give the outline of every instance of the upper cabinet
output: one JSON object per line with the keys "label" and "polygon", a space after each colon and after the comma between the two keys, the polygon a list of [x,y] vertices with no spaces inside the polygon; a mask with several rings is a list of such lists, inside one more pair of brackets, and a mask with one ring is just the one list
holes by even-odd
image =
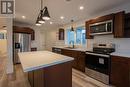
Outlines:
{"label": "upper cabinet", "polygon": [[130,13],[125,14],[125,12],[123,11],[121,12],[119,12],[115,14],[114,27],[114,37],[117,38],[130,38]]}
{"label": "upper cabinet", "polygon": [[60,28],[59,31],[59,40],[64,40],[64,29]]}
{"label": "upper cabinet", "polygon": [[[106,16],[99,17],[95,19],[92,19],[88,21],[86,21],[86,35],[87,39],[92,39],[93,37],[93,35],[91,33],[93,29],[95,29],[95,33],[96,31],[97,28],[101,29],[98,31],[104,30],[99,28],[101,28],[103,28],[103,27],[103,26],[100,27],[100,25],[98,25],[98,27],[92,29],[90,29],[91,27],[89,26],[95,24],[101,24],[99,23],[106,22],[108,19],[108,21],[111,20],[113,21],[111,27],[112,25],[112,32],[114,36],[114,38],[130,38],[130,13],[125,14],[125,11],[120,11],[122,12],[115,13],[108,15],[104,15]],[[102,32],[105,34],[110,34],[106,32],[107,33]],[[108,29],[106,27],[108,26],[104,27],[104,29],[105,28]]]}
{"label": "upper cabinet", "polygon": [[35,31],[32,29],[28,27],[25,27],[13,26],[13,33],[22,33],[31,34],[31,40],[35,40]]}
{"label": "upper cabinet", "polygon": [[121,12],[115,13],[114,24],[114,37],[116,38],[120,38],[124,37],[124,27],[125,19],[124,21],[125,17],[125,12],[123,11]]}
{"label": "upper cabinet", "polygon": [[130,13],[126,13],[128,14],[125,14],[125,24],[124,37],[126,38],[130,38]]}
{"label": "upper cabinet", "polygon": [[90,29],[89,25],[91,20],[87,21],[86,21],[85,25],[86,29],[86,39],[93,39],[93,36],[90,35]]}

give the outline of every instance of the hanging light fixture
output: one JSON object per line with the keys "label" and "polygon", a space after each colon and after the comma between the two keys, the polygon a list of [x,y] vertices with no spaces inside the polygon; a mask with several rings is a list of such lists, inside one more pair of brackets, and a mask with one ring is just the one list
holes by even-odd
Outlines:
{"label": "hanging light fixture", "polygon": [[50,20],[50,16],[47,8],[46,5],[43,10],[44,10],[44,12],[42,16],[44,17],[41,17],[45,20]]}
{"label": "hanging light fixture", "polygon": [[71,31],[75,31],[74,30],[73,24],[74,20],[71,20],[72,26],[71,27]]}
{"label": "hanging light fixture", "polygon": [[42,17],[42,12],[44,11],[41,10],[38,20],[40,21],[38,22],[42,24],[45,23],[45,21]]}
{"label": "hanging light fixture", "polygon": [[43,8],[43,1],[41,0],[41,9],[36,21],[36,25],[38,26],[46,22],[44,21],[46,20],[50,20],[50,16],[48,10],[46,6]]}
{"label": "hanging light fixture", "polygon": [[36,26],[41,26],[41,22],[40,24],[38,20],[36,22]]}

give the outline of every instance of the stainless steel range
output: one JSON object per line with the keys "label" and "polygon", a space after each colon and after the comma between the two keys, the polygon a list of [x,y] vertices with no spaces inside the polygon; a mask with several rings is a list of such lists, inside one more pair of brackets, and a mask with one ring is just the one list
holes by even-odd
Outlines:
{"label": "stainless steel range", "polygon": [[99,44],[95,43],[97,44],[93,44],[93,50],[91,51],[86,51],[86,62],[85,60],[86,64],[85,73],[89,76],[106,84],[109,84],[109,80],[110,68],[110,64],[111,60],[110,57],[110,53],[114,52],[115,50],[115,45],[113,44]]}

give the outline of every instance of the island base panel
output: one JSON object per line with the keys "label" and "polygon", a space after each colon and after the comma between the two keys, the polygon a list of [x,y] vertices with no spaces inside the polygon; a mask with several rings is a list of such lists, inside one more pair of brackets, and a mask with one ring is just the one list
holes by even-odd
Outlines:
{"label": "island base panel", "polygon": [[37,70],[36,70],[29,72],[28,73],[28,77],[31,87],[72,87],[72,62],[67,62],[65,63],[59,64],[52,66]]}

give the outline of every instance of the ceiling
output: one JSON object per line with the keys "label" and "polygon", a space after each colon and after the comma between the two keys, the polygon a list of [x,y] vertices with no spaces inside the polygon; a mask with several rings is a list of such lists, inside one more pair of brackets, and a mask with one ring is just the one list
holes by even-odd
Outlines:
{"label": "ceiling", "polygon": [[[65,24],[70,23],[70,20],[73,19],[76,21],[84,19],[88,16],[93,15],[97,13],[99,13],[106,10],[111,9],[121,4],[125,3],[130,2],[129,0],[71,0],[68,2],[65,0],[43,0],[44,3],[45,1],[44,5],[47,5],[51,18],[50,22],[51,20],[53,23],[53,25],[61,25]],[[40,2],[42,1],[38,0],[15,0],[15,10],[16,10],[15,14],[16,12],[15,19],[13,20],[26,23],[31,24],[35,24],[36,19],[38,14],[40,10]],[[84,10],[79,10],[80,5],[81,6],[84,6]],[[62,20],[61,21],[60,16],[64,16],[66,18]],[[23,15],[26,16],[26,19],[22,19],[21,15],[22,17]],[[49,25],[49,21],[48,21],[43,25]]]}

